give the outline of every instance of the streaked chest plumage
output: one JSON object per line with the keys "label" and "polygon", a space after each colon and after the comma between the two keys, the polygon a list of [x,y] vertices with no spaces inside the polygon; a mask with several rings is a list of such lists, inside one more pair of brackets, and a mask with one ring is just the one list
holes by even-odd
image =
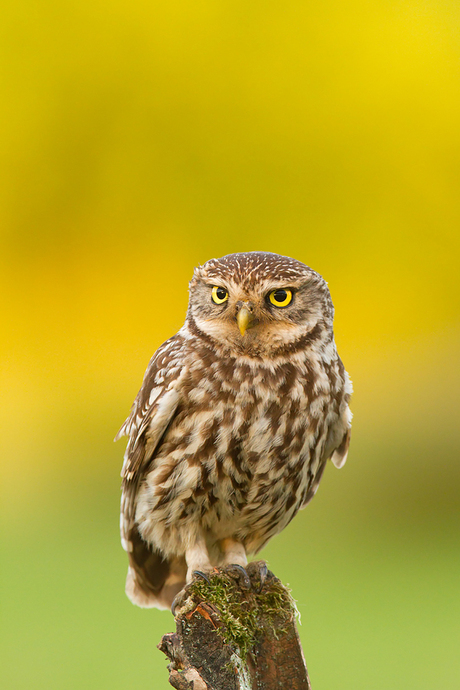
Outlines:
{"label": "streaked chest plumage", "polygon": [[[303,503],[314,484],[328,440],[330,426],[336,421],[339,410],[330,404],[342,383],[338,372],[331,377],[331,367],[314,366],[305,358],[298,358],[295,362],[284,359],[274,363],[249,361],[244,358],[215,358],[207,351],[189,359],[181,385],[181,398],[173,421],[166,431],[140,492],[137,518],[140,524],[147,519],[149,523],[179,524],[184,529],[199,518],[202,525],[211,528],[217,538],[224,538],[231,527],[244,541],[254,539],[266,541],[265,537],[272,529],[279,532],[279,522],[288,522]],[[264,519],[269,513],[271,518],[264,526]]]}

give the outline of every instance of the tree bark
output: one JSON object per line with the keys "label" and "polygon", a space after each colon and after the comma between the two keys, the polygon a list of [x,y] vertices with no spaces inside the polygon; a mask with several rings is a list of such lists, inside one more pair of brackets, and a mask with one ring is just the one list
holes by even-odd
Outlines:
{"label": "tree bark", "polygon": [[195,581],[184,590],[176,610],[176,632],[164,636],[158,646],[172,662],[168,665],[170,685],[179,690],[311,690],[310,684],[296,625],[296,608],[289,592],[271,572],[264,570],[265,563],[249,563],[247,570],[250,581],[238,577],[238,572],[229,575],[231,567],[215,570],[208,581]]}

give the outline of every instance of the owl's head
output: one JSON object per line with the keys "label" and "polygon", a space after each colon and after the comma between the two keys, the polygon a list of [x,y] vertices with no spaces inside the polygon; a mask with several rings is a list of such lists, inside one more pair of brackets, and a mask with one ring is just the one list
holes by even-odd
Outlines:
{"label": "owl's head", "polygon": [[187,322],[192,331],[197,329],[222,345],[241,354],[256,355],[294,352],[300,342],[303,348],[307,343],[332,337],[333,308],[327,284],[319,274],[301,262],[291,258],[266,252],[249,252],[227,255],[219,259],[212,259],[196,268],[190,284],[190,296]]}

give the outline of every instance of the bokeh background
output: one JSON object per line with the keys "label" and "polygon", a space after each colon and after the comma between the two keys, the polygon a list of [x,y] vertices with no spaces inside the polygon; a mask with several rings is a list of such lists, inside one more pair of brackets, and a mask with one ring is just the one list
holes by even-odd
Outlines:
{"label": "bokeh background", "polygon": [[110,0],[3,0],[0,30],[1,254],[1,546],[2,636],[0,645],[2,688],[167,688],[166,661],[154,645],[174,627],[170,613],[136,609],[123,595],[126,561],[118,536],[119,473],[124,444],[111,441],[127,414],[152,352],[183,323],[192,268],[210,258],[234,251],[265,250],[295,256],[325,275],[336,305],[336,341],[355,385],[353,438],[348,463],[340,472],[330,466],[315,501],[262,553],[275,573],[291,586],[302,616],[301,635],[314,690],[436,687],[451,690],[460,688],[459,422],[460,6],[452,0],[281,2],[201,0]]}

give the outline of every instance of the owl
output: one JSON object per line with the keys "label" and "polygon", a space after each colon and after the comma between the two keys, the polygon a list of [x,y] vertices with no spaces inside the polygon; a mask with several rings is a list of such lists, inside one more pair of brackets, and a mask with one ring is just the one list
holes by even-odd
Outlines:
{"label": "owl", "polygon": [[170,608],[175,597],[197,573],[207,573],[216,566],[246,568],[248,554],[256,554],[273,536],[282,531],[315,494],[329,458],[338,469],[345,463],[350,439],[351,414],[349,408],[351,383],[335,347],[333,331],[333,307],[327,284],[319,274],[298,260],[266,252],[247,252],[212,259],[196,268],[189,286],[190,297],[185,322],[179,332],[159,347],[148,365],[140,391],[117,437],[129,436],[122,472],[121,528],[122,544],[130,559],[125,592],[134,603],[142,607]]}

